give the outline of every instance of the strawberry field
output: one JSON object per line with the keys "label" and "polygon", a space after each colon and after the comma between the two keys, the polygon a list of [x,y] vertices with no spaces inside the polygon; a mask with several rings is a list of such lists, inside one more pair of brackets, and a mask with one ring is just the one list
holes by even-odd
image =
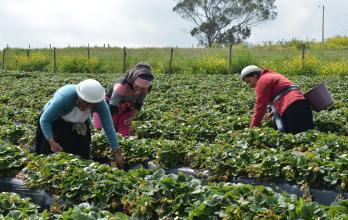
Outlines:
{"label": "strawberry field", "polygon": [[[326,110],[314,114],[315,130],[293,135],[275,131],[269,122],[264,122],[260,128],[249,129],[255,97],[254,91],[241,82],[237,75],[157,75],[153,89],[146,99],[143,109],[133,125],[133,137],[126,139],[120,137],[120,145],[128,168],[135,167],[139,169],[122,170],[95,161],[107,161],[110,153],[107,139],[103,132],[94,131],[92,139],[92,160],[83,160],[71,155],[63,153],[46,156],[31,154],[28,148],[33,147],[38,114],[59,86],[71,83],[77,83],[86,78],[96,78],[108,89],[110,82],[120,76],[115,74],[22,72],[2,71],[0,75],[0,180],[18,176],[30,190],[41,189],[52,195],[52,206],[45,211],[31,201],[15,193],[0,193],[0,218],[15,219],[126,219],[316,219],[348,219],[348,142],[348,75],[312,76],[287,76],[305,92],[324,81],[333,95],[335,103]],[[288,184],[298,188],[299,194],[293,194],[267,187],[267,183]],[[328,191],[334,193],[334,201],[324,205],[319,196]],[[195,171],[193,176],[183,172],[169,172],[184,166]],[[243,184],[243,180],[253,181],[263,184]]]}

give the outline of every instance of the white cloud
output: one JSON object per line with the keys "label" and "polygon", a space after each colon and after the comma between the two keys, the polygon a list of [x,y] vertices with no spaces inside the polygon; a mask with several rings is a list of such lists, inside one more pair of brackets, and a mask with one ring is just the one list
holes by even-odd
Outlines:
{"label": "white cloud", "polygon": [[[145,46],[171,46],[190,47],[197,42],[190,35],[191,24],[172,11],[175,1],[170,0],[39,0],[0,0],[0,48],[4,47],[7,43],[11,46],[26,47],[29,43],[34,47],[46,47],[51,43],[56,46],[63,47],[68,45],[77,46],[90,44],[92,45],[108,43],[114,46],[140,47]],[[347,33],[348,25],[343,21],[348,19],[348,14],[339,14],[331,10],[344,11],[343,9],[348,7],[348,1],[336,0],[276,0],[278,15],[276,19],[253,28],[252,35],[247,41],[252,42],[275,41],[284,39],[288,40],[293,38],[302,39],[321,39],[321,9],[316,6],[324,4],[328,9],[326,21],[326,36],[342,35]]]}
{"label": "white cloud", "polygon": [[[348,8],[348,1],[333,0],[329,1],[303,0],[279,0],[275,3],[279,6],[277,10],[278,14],[277,18],[273,21],[268,22],[260,26],[256,27],[252,30],[252,36],[247,40],[250,42],[259,43],[267,41],[290,40],[295,38],[299,40],[310,40],[314,39],[320,42],[322,31],[322,9],[321,7],[324,3],[326,7],[326,11],[336,8],[340,11],[340,8]],[[333,28],[333,24],[327,17],[325,20],[325,36],[330,37],[338,35],[347,35],[347,30],[343,31],[339,28]],[[335,14],[334,17],[339,17],[339,14]],[[348,13],[345,18],[348,19]]]}

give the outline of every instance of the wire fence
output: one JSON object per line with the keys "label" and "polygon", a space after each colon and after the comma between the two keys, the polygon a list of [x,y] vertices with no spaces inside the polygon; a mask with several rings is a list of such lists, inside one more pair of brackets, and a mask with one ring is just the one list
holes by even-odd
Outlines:
{"label": "wire fence", "polygon": [[5,48],[0,53],[2,69],[15,70],[11,63],[14,57],[23,56],[30,58],[32,54],[39,53],[49,58],[49,63],[47,66],[47,71],[57,72],[60,64],[64,58],[68,57],[72,58],[81,57],[85,58],[89,61],[96,58],[103,66],[102,71],[109,72],[122,73],[126,71],[138,62],[146,62],[165,73],[171,74],[179,71],[191,71],[194,64],[208,57],[213,57],[224,61],[228,73],[232,73],[238,71],[233,64],[240,63],[243,65],[251,62],[256,64],[261,63],[266,60],[286,60],[295,57],[301,57],[303,66],[307,56],[314,56],[326,63],[331,60],[347,60],[348,54],[348,49],[314,49],[306,48],[304,44],[299,48],[263,47],[248,48],[230,45],[228,48],[140,48],[112,47],[104,45],[103,47],[75,47],[57,48],[50,46],[50,48],[30,48],[30,44],[27,49],[21,48]]}

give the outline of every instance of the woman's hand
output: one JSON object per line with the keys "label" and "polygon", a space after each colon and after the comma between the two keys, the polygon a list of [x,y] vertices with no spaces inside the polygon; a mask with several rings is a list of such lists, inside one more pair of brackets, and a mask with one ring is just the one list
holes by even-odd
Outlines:
{"label": "woman's hand", "polygon": [[272,118],[272,113],[266,113],[263,118],[265,120],[271,120]]}
{"label": "woman's hand", "polygon": [[50,143],[51,151],[55,153],[58,152],[62,152],[64,151],[62,147],[61,147],[59,143],[58,143],[52,138],[51,137],[48,141],[49,145]]}
{"label": "woman's hand", "polygon": [[124,120],[124,125],[130,125],[133,119],[134,120],[135,119],[139,111],[140,110],[134,109],[132,113],[132,114],[128,119]]}
{"label": "woman's hand", "polygon": [[132,117],[129,118],[124,120],[124,125],[130,125],[133,119]]}
{"label": "woman's hand", "polygon": [[119,149],[115,149],[117,150],[112,150],[112,153],[114,158],[117,163],[117,166],[122,169],[124,168],[124,161],[121,154]]}

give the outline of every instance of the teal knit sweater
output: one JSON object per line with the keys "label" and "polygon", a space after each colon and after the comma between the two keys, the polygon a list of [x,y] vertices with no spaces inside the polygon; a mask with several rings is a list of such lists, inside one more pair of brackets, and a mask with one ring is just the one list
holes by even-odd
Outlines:
{"label": "teal knit sweater", "polygon": [[[40,124],[44,135],[47,140],[53,137],[52,122],[65,115],[72,111],[76,104],[78,97],[76,89],[76,85],[70,85],[66,85],[58,89],[55,93],[52,99],[45,105],[44,110],[41,116],[40,120]],[[119,145],[116,133],[112,123],[111,115],[108,107],[105,101],[103,100],[92,107],[91,111],[99,114],[102,125],[105,132],[107,136],[112,149],[118,149]]]}

